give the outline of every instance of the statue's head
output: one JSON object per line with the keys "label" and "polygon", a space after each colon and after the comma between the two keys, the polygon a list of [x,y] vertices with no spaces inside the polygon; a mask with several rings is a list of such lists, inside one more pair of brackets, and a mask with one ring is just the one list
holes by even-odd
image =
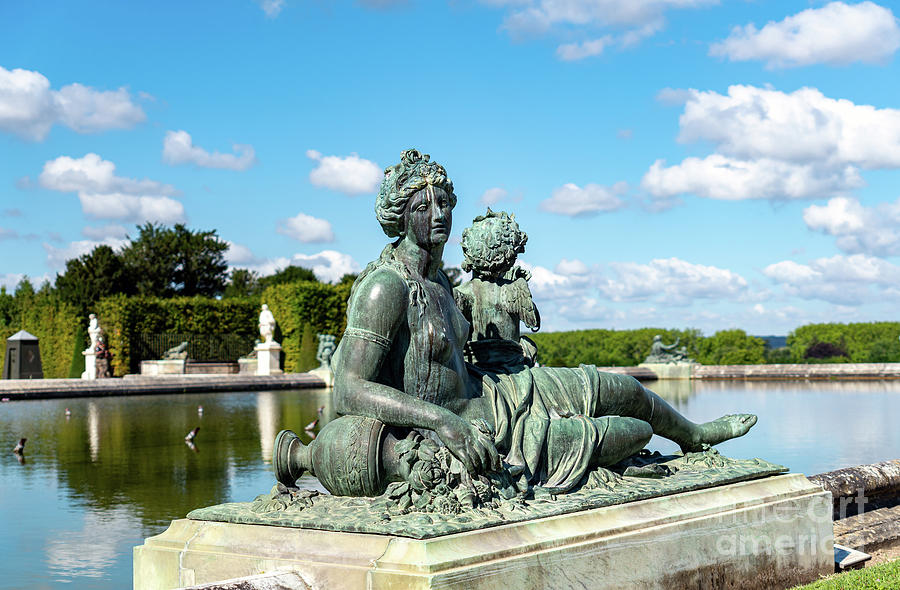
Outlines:
{"label": "statue's head", "polygon": [[494,212],[488,208],[487,213],[474,219],[472,226],[463,231],[461,244],[464,256],[462,267],[464,271],[472,271],[477,274],[500,275],[513,265],[518,254],[524,252],[527,236],[519,227],[514,217],[505,212]]}
{"label": "statue's head", "polygon": [[415,194],[430,187],[444,191],[449,196],[451,209],[455,205],[457,198],[453,191],[453,186],[443,166],[430,160],[430,156],[414,149],[404,150],[401,156],[401,163],[385,168],[385,176],[376,199],[375,209],[377,218],[385,234],[389,237],[399,237],[405,234],[405,220],[409,202]]}
{"label": "statue's head", "polygon": [[661,335],[655,335],[653,339],[655,343],[657,341],[661,341],[662,338]]}
{"label": "statue's head", "polygon": [[267,304],[262,304],[262,309],[263,311],[267,311],[269,309]]}

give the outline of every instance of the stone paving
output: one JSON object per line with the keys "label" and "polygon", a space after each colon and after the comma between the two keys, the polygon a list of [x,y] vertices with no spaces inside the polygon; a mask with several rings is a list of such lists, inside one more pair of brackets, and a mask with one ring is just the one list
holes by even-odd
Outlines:
{"label": "stone paving", "polygon": [[[723,379],[750,380],[754,379],[765,380],[821,380],[844,379],[848,380],[883,379],[900,379],[900,363],[832,363],[830,364],[786,364],[754,365],[703,365],[695,364],[690,367],[690,376],[685,378],[710,380]],[[663,375],[658,375],[651,369],[645,366],[634,367],[597,367],[602,371],[631,375],[640,380],[653,380],[667,377]]]}
{"label": "stone paving", "polygon": [[7,401],[56,398],[137,395],[172,393],[186,393],[296,389],[325,387],[325,383],[320,377],[307,373],[264,376],[246,375],[179,375],[155,377],[139,376],[92,380],[70,379],[38,379],[0,380],[0,399]]}
{"label": "stone paving", "polygon": [[[67,379],[0,380],[0,398],[10,400],[105,396],[139,395],[161,393],[185,393],[219,391],[245,391],[314,388],[326,387],[325,383],[319,376],[309,373],[266,376],[211,374],[156,376],[152,377],[131,375],[121,378],[93,380]],[[842,363],[836,364],[726,365],[691,365],[690,379],[725,379],[793,380],[842,379],[900,379],[900,363]],[[602,371],[630,375],[642,381],[666,378],[645,367],[597,367]]]}

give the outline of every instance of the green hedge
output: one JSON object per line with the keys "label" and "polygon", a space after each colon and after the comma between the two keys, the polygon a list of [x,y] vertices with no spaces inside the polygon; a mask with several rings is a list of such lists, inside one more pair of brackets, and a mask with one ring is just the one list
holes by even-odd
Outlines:
{"label": "green hedge", "polygon": [[[787,344],[790,350],[791,361],[796,363],[815,362],[900,362],[900,322],[842,323],[809,324],[798,328],[788,335]],[[818,346],[817,349],[834,350],[833,356],[825,358],[809,358],[811,348],[822,342],[832,346]]]}
{"label": "green hedge", "polygon": [[318,333],[334,334],[339,340],[346,326],[346,308],[351,286],[348,282],[335,285],[310,281],[301,281],[268,287],[262,294],[260,301],[267,304],[272,312],[277,323],[276,338],[282,345],[284,357],[284,371],[289,372],[297,372],[304,368],[304,363],[301,359],[301,343],[304,327],[308,324],[313,336]]}
{"label": "green hedge", "polygon": [[65,378],[69,376],[72,359],[72,352],[76,337],[77,321],[75,308],[52,294],[36,293],[15,301],[15,310],[0,325],[0,337],[3,349],[0,359],[0,373],[5,359],[6,339],[20,330],[25,330],[38,338],[44,378]]}
{"label": "green hedge", "polygon": [[536,334],[530,336],[538,346],[538,361],[547,366],[576,366],[581,363],[603,366],[634,366],[643,362],[649,353],[654,335],[661,335],[664,343],[669,344],[680,338],[679,346],[686,346],[689,356],[703,364],[760,364],[765,362],[765,346],[761,339],[747,335],[743,330],[725,330],[708,337],[703,336],[699,330],[691,329],[680,330],[653,328],[645,328],[634,330],[604,330],[600,329]]}
{"label": "green hedge", "polygon": [[259,300],[255,298],[242,298],[214,299],[200,296],[167,299],[146,297],[128,297],[124,295],[116,295],[101,300],[97,306],[97,314],[113,356],[113,371],[116,376],[139,372],[140,359],[132,351],[140,333],[187,333],[213,335],[218,334],[234,334],[252,336],[258,333]]}

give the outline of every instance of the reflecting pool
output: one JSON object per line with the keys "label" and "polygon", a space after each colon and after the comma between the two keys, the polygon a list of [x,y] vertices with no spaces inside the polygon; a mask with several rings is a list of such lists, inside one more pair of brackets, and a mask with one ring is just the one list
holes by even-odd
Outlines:
{"label": "reflecting pool", "polygon": [[[247,501],[270,489],[274,482],[270,462],[272,441],[281,428],[292,428],[308,443],[303,427],[320,417],[320,425],[335,417],[327,389],[282,392],[227,393],[33,401],[0,403],[0,465],[0,588],[130,588],[132,572],[132,547],[165,530],[172,519],[182,517],[193,508],[230,501]],[[664,382],[647,383],[693,420],[705,420],[736,412],[756,412],[761,419],[748,436],[718,446],[722,453],[739,459],[759,456],[807,474],[900,457],[900,431],[895,425],[900,382]],[[10,449],[20,437],[28,437],[24,462],[20,463]],[[654,437],[649,447],[671,453],[675,445]],[[194,449],[184,443],[184,435],[199,425]]]}

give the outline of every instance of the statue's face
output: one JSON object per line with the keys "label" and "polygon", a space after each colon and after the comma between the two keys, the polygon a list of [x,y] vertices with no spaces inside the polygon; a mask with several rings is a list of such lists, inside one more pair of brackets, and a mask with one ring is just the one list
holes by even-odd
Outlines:
{"label": "statue's face", "polygon": [[423,248],[427,248],[446,243],[449,237],[452,225],[452,210],[450,198],[447,192],[440,188],[429,186],[417,192],[410,198],[405,215],[405,237]]}

